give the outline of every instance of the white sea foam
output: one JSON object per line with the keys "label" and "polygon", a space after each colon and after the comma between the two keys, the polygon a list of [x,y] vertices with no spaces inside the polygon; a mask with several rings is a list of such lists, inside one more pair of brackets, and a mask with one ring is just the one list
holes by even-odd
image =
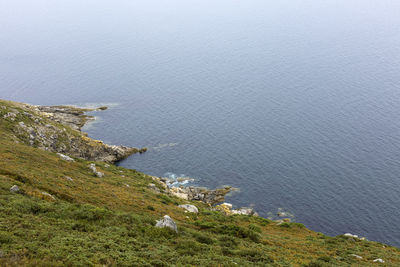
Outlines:
{"label": "white sea foam", "polygon": [[189,183],[194,182],[195,179],[184,174],[177,174],[170,172],[168,172],[164,174],[164,177],[166,177],[172,182],[168,185],[171,186],[177,186],[184,185]]}
{"label": "white sea foam", "polygon": [[155,146],[150,148],[151,149],[156,151],[160,151],[161,149],[169,147],[173,147],[179,144],[177,143],[167,143],[165,144],[159,144]]}

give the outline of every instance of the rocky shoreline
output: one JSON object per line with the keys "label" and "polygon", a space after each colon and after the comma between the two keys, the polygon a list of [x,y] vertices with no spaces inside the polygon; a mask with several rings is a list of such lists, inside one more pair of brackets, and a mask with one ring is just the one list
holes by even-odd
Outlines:
{"label": "rocky shoreline", "polygon": [[[22,142],[34,147],[57,153],[61,159],[68,161],[74,161],[72,157],[92,161],[101,161],[110,163],[114,163],[123,159],[135,153],[142,153],[148,150],[145,148],[137,148],[104,144],[102,141],[89,138],[86,133],[81,131],[82,127],[89,121],[96,119],[86,114],[86,112],[107,110],[107,107],[101,107],[93,109],[68,106],[43,106],[15,103],[19,109],[14,109],[6,114],[3,118],[13,122],[13,131],[15,134],[15,142]],[[224,201],[226,195],[236,189],[228,186],[215,189],[209,189],[202,187],[186,186],[176,186],[173,181],[167,178],[152,177],[153,181],[159,185],[152,184],[150,188],[159,193],[163,193],[175,196],[182,199],[200,201],[206,203],[214,210],[218,210],[230,215],[235,214],[258,215],[252,208],[241,208],[237,210],[233,210],[231,204],[225,203],[215,206],[215,205]],[[103,174],[99,172],[95,175],[101,178]]]}
{"label": "rocky shoreline", "polygon": [[205,203],[209,205],[211,210],[214,210],[223,212],[227,215],[232,215],[236,214],[258,216],[257,212],[253,208],[247,207],[242,207],[238,209],[232,209],[232,204],[228,203],[224,203],[217,205],[215,205],[222,202],[225,200],[225,196],[229,193],[238,189],[229,186],[225,186],[222,188],[213,189],[209,189],[204,187],[186,186],[174,186],[174,181],[165,177],[158,177],[152,176],[153,181],[161,185],[161,190],[154,184],[150,184],[149,188],[159,193],[160,192],[175,196],[182,199],[200,201]]}

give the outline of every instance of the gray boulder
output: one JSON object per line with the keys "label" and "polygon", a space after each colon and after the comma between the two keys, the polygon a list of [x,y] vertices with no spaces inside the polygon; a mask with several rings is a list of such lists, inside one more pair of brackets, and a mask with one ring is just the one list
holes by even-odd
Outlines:
{"label": "gray boulder", "polygon": [[179,205],[179,207],[184,209],[189,212],[196,213],[198,213],[198,208],[196,206],[189,204],[182,204],[184,205]]}
{"label": "gray boulder", "polygon": [[157,221],[155,227],[162,228],[169,228],[176,232],[178,232],[177,230],[177,226],[175,222],[167,215],[166,214],[163,218],[163,219]]}

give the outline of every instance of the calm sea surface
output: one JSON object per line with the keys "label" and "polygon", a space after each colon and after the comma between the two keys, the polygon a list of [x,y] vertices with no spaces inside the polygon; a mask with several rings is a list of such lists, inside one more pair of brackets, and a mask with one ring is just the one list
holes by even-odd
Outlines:
{"label": "calm sea surface", "polygon": [[1,0],[0,5],[0,98],[38,104],[110,105],[110,109],[96,114],[98,120],[84,129],[93,137],[110,143],[150,148],[147,153],[130,157],[119,165],[159,176],[188,176],[196,179],[194,184],[211,187],[231,185],[241,189],[226,200],[237,207],[253,205],[262,216],[274,216],[280,208],[294,215],[295,220],[314,230],[333,235],[348,232],[400,247],[400,1],[378,0],[186,0],[86,0],[35,1]]}

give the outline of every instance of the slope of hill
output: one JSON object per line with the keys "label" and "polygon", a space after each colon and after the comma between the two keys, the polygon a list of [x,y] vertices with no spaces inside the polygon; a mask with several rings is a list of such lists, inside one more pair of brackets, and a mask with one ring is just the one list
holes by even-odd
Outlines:
{"label": "slope of hill", "polygon": [[[71,138],[75,139],[77,145],[83,143],[97,146],[100,142],[90,139],[77,130],[52,120],[29,106],[0,99],[0,266],[91,266],[98,265],[115,266],[169,266],[173,265],[222,266],[362,266],[374,265],[400,266],[400,249],[383,244],[346,236],[331,237],[306,229],[302,224],[296,223],[271,221],[257,216],[235,215],[228,216],[203,202],[183,200],[165,192],[165,188],[151,177],[137,171],[114,166],[102,161],[88,161],[84,154],[80,157],[63,149],[73,160],[53,152],[35,138],[31,138],[29,132],[20,128],[38,129],[43,126],[60,130],[58,135],[51,137],[55,146],[67,148]],[[155,227],[156,222],[165,215],[169,215],[177,224],[178,232],[169,229]],[[190,213],[179,207],[180,204],[193,204],[199,209],[199,213]],[[104,175],[96,175],[91,166]],[[377,259],[382,259],[385,263],[373,262]],[[43,132],[42,140],[47,138]]]}

